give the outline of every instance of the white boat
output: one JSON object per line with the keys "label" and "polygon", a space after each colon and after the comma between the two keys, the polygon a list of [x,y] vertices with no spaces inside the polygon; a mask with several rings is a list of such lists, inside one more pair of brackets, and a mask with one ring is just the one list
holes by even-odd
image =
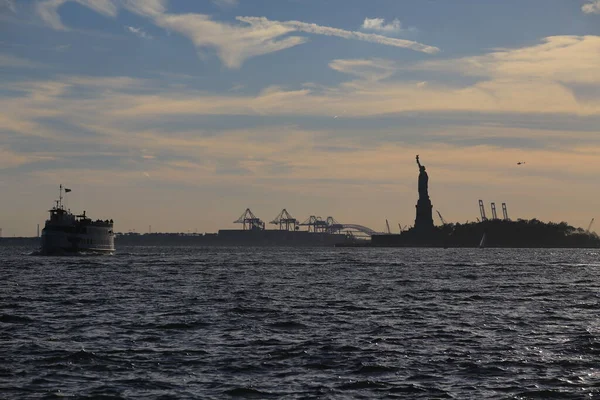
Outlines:
{"label": "white boat", "polygon": [[[114,239],[113,220],[93,220],[86,216],[85,210],[82,215],[74,215],[69,210],[65,209],[62,203],[63,197],[63,186],[60,184],[60,195],[54,207],[50,210],[50,217],[45,223],[41,237],[41,254],[89,253],[111,253],[115,251],[114,244]],[[72,190],[64,188],[65,194]]]}

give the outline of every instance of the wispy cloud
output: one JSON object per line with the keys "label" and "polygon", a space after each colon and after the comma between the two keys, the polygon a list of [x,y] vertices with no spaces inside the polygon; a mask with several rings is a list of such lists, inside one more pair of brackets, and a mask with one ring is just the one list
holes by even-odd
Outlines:
{"label": "wispy cloud", "polygon": [[58,8],[64,4],[68,0],[45,0],[47,1],[40,2],[36,4],[35,9],[38,16],[49,26],[56,30],[69,30],[62,22],[59,14],[58,13]]}
{"label": "wispy cloud", "polygon": [[409,49],[430,54],[438,53],[439,48],[419,43],[414,41],[394,38],[390,38],[385,36],[374,34],[370,34],[354,31],[350,31],[332,27],[322,26],[316,24],[297,21],[286,21],[282,22],[276,21],[271,21],[264,17],[237,17],[238,20],[256,26],[270,27],[279,26],[294,29],[292,30],[321,35],[341,37],[341,38],[358,40],[385,45]]}
{"label": "wispy cloud", "polygon": [[385,20],[382,18],[365,18],[365,19],[361,27],[364,30],[368,30],[381,32],[390,34],[399,33],[402,29],[401,23],[399,19],[394,19],[390,24],[385,24]]}
{"label": "wispy cloud", "polygon": [[63,52],[69,50],[71,48],[71,44],[63,44],[65,45],[60,45],[56,46],[53,48],[52,49],[59,52]]}
{"label": "wispy cloud", "polygon": [[137,28],[130,26],[126,26],[126,29],[133,34],[143,39],[152,39],[152,36],[150,35],[141,28]]}
{"label": "wispy cloud", "polygon": [[151,17],[155,17],[165,13],[167,8],[168,0],[124,0],[123,6],[130,11],[142,16]]}
{"label": "wispy cloud", "polygon": [[104,15],[113,17],[117,15],[118,7],[118,3],[113,0],[73,0],[78,3]]}
{"label": "wispy cloud", "polygon": [[[112,0],[46,0],[36,3],[35,10],[38,16],[47,24],[54,29],[64,31],[69,29],[63,24],[58,12],[59,8],[67,2],[72,1],[89,8],[104,15],[112,17],[116,16],[118,10],[118,6],[116,2]],[[124,0],[127,2],[133,0]]]}
{"label": "wispy cloud", "polygon": [[0,170],[8,168],[13,168],[22,165],[34,162],[45,160],[50,160],[54,158],[51,156],[42,156],[35,154],[31,154],[25,155],[14,152],[4,148],[0,147]]}
{"label": "wispy cloud", "polygon": [[600,63],[600,36],[593,36],[555,36],[544,38],[540,44],[514,49],[499,49],[484,55],[467,57],[450,60],[428,61],[417,64],[411,68],[419,70],[430,70],[452,72],[473,76],[490,77],[503,80],[538,81],[543,80],[561,83],[600,84],[600,75],[597,70]]}
{"label": "wispy cloud", "polygon": [[166,11],[167,0],[43,0],[35,4],[35,10],[38,16],[49,26],[56,30],[69,30],[63,23],[58,12],[60,7],[67,2],[75,2],[106,16],[112,17],[116,16],[120,7],[123,7],[137,14],[148,17],[153,17],[163,13]]}
{"label": "wispy cloud", "polygon": [[246,86],[247,85],[241,84],[237,84],[233,86],[227,91],[234,92],[235,92],[243,90]]}
{"label": "wispy cloud", "polygon": [[106,77],[97,77],[75,76],[71,75],[63,78],[62,80],[67,86],[91,87],[114,90],[126,91],[130,89],[138,89],[144,87],[146,82],[142,79],[124,76]]}
{"label": "wispy cloud", "polygon": [[397,69],[394,63],[388,60],[376,59],[354,59],[350,60],[338,59],[333,61],[329,65],[329,67],[337,71],[357,76],[363,79],[374,81],[382,80],[391,77]]}
{"label": "wispy cloud", "polygon": [[238,5],[239,1],[237,0],[212,0],[213,3],[220,7],[225,8],[230,8]]}
{"label": "wispy cloud", "polygon": [[582,11],[587,14],[600,14],[600,0],[594,0],[589,3],[582,6]]}
{"label": "wispy cloud", "polygon": [[13,13],[16,13],[16,7],[14,1],[15,0],[0,0],[0,13],[4,10],[8,10]]}
{"label": "wispy cloud", "polygon": [[241,26],[222,23],[211,20],[209,16],[198,14],[172,15],[166,14],[155,19],[158,25],[180,33],[189,38],[198,47],[208,47],[215,48],[219,57],[228,68],[239,68],[246,59],[257,56],[275,52],[293,47],[306,42],[306,38],[294,36],[278,39],[282,36],[294,32],[293,28],[275,24],[261,25]]}
{"label": "wispy cloud", "polygon": [[4,54],[0,53],[0,68],[4,67],[13,68],[35,68],[40,66],[39,64],[26,59],[22,58],[9,54]]}

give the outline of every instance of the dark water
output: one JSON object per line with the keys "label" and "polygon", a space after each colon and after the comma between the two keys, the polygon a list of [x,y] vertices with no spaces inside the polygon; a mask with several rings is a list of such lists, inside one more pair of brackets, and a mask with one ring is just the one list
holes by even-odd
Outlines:
{"label": "dark water", "polygon": [[317,398],[330,399],[363,398],[547,399],[592,398],[600,395],[600,252],[588,250],[278,249],[160,248],[123,248],[115,256],[48,258],[28,255],[29,249],[0,247],[0,398],[12,399],[69,397],[117,399],[178,398],[218,399],[229,398]]}

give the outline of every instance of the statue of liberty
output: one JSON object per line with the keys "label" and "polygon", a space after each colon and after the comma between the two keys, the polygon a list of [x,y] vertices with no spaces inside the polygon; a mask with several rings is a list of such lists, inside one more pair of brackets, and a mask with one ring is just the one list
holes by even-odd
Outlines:
{"label": "statue of liberty", "polygon": [[425,234],[433,229],[432,207],[428,192],[428,175],[425,166],[421,165],[418,154],[415,159],[419,168],[418,186],[419,198],[416,205],[416,209],[415,230],[421,234]]}
{"label": "statue of liberty", "polygon": [[418,179],[418,190],[420,199],[429,199],[428,190],[428,175],[425,166],[421,165],[419,159],[419,155],[416,155],[416,161],[419,167],[419,171],[420,171]]}

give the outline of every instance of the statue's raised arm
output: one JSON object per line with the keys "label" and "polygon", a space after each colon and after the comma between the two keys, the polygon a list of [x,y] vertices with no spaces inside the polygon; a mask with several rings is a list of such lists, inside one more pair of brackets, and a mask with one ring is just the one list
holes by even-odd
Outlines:
{"label": "statue's raised arm", "polygon": [[416,161],[419,167],[420,170],[421,166],[419,159],[419,155],[416,155]]}

